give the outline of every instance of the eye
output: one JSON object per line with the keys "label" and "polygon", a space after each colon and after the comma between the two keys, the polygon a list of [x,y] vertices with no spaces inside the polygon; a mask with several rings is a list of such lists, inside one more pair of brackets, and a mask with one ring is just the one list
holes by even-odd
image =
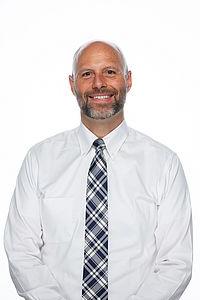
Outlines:
{"label": "eye", "polygon": [[105,74],[108,76],[112,76],[116,75],[116,71],[112,69],[107,69],[106,71],[105,69]]}
{"label": "eye", "polygon": [[92,76],[92,72],[90,71],[86,71],[82,73],[81,76],[81,77],[86,78],[88,78]]}

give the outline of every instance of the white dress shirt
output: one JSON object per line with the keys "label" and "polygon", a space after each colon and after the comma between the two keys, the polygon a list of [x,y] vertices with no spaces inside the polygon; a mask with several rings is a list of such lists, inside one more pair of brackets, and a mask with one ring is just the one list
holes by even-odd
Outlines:
{"label": "white dress shirt", "polygon": [[[108,259],[108,300],[178,300],[191,279],[192,259],[192,239],[191,208],[188,188],[182,166],[178,157],[172,150],[141,133],[131,128],[123,121],[118,127],[103,138],[106,145],[104,153],[107,162],[108,178],[108,222],[109,226]],[[81,300],[84,252],[86,193],[87,176],[91,161],[95,154],[95,150],[92,144],[97,137],[81,123],[78,127],[61,133],[37,143],[29,149],[20,169],[12,199],[5,231],[5,247],[9,261],[10,273],[19,295],[28,300]]]}

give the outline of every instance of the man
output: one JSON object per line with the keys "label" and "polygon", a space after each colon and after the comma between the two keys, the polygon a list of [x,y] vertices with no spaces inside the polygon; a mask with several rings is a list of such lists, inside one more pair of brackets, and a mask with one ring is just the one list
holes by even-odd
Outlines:
{"label": "man", "polygon": [[127,92],[131,89],[131,73],[128,69],[123,54],[116,45],[100,41],[95,41],[82,46],[75,54],[72,74],[69,78],[71,89],[79,104],[81,116],[81,123],[77,128],[57,134],[31,147],[26,156],[21,167],[12,199],[5,232],[5,246],[9,262],[11,276],[19,295],[29,300],[78,300],[82,299],[117,300],[172,300],[180,298],[191,278],[192,260],[192,237],[190,200],[187,184],[179,158],[172,150],[126,125],[123,110]]}

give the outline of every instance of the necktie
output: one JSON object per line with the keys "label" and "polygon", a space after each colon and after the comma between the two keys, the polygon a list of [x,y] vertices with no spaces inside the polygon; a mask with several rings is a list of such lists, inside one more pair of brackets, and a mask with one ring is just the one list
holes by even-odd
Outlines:
{"label": "necktie", "polygon": [[96,152],[89,169],[87,181],[86,204],[85,234],[84,262],[82,292],[82,299],[93,300],[108,300],[108,220],[107,213],[108,209],[107,196],[107,165],[103,155],[103,151],[106,147],[102,139],[96,139],[93,144],[95,148]]}

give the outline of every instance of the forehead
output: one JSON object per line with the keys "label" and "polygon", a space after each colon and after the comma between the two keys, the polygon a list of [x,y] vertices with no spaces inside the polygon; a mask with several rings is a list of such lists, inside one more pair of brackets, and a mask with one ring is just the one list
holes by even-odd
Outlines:
{"label": "forehead", "polygon": [[80,52],[77,58],[76,65],[76,70],[79,70],[85,68],[91,68],[107,66],[114,66],[119,68],[123,68],[123,65],[122,58],[119,52],[111,46],[106,44],[100,43],[96,43],[98,44],[93,44],[88,46],[82,50]]}

